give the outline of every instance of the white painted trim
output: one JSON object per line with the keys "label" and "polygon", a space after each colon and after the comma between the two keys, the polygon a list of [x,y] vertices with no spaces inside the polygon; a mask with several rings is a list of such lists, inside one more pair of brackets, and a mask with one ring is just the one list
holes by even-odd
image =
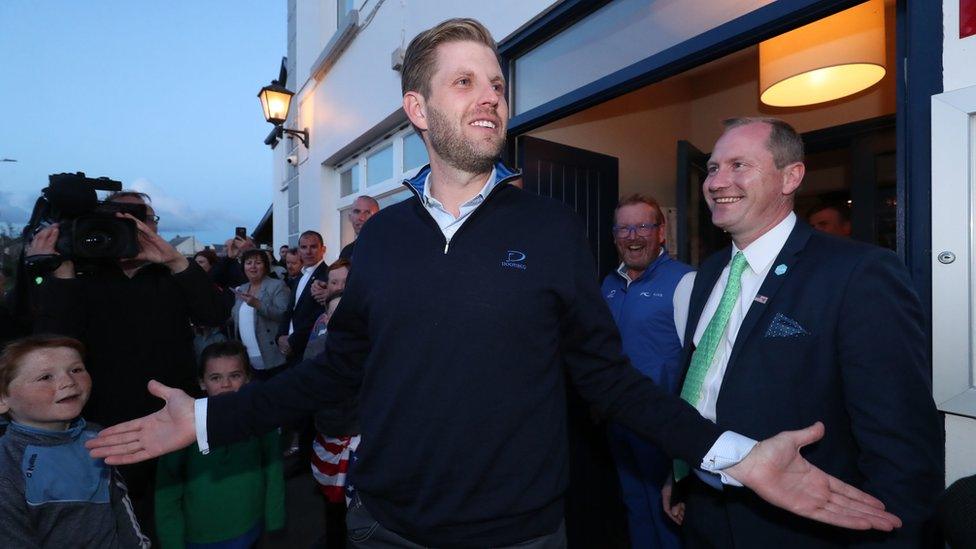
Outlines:
{"label": "white painted trim", "polygon": [[[976,346],[976,332],[973,320],[976,315],[976,292],[974,236],[974,204],[976,149],[974,117],[976,113],[976,86],[932,96],[932,259],[933,345],[933,395],[940,411],[976,418],[976,387],[974,383],[974,350]],[[943,251],[955,253],[955,260],[947,265],[938,260]]]}

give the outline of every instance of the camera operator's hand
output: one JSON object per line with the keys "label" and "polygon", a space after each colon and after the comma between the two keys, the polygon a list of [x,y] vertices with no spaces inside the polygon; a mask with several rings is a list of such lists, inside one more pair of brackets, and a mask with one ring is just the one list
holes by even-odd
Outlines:
{"label": "camera operator's hand", "polygon": [[[59,235],[59,225],[56,223],[43,229],[36,234],[25,252],[25,256],[40,255],[59,255],[55,248]],[[57,278],[62,279],[70,279],[75,278],[75,272],[72,260],[64,260],[57,269],[53,271],[53,275]]]}
{"label": "camera operator's hand", "polygon": [[138,231],[137,236],[140,247],[140,252],[134,259],[166,265],[174,274],[184,271],[189,265],[189,261],[171,245],[145,224],[130,214],[120,214],[116,216],[130,219],[135,222]]}
{"label": "camera operator's hand", "polygon": [[330,295],[326,281],[316,280],[311,281],[310,293],[313,298],[319,305],[326,306]]}

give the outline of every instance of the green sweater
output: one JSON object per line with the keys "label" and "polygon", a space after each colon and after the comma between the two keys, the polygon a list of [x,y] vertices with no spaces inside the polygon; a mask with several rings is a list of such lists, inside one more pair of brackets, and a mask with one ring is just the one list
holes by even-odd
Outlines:
{"label": "green sweater", "polygon": [[274,430],[261,438],[256,437],[224,447],[213,447],[208,455],[201,454],[197,445],[161,457],[158,462],[155,502],[155,513],[158,537],[163,548],[182,548],[186,542],[211,543],[235,538],[245,533],[263,519],[265,531],[277,530],[284,526],[284,484],[278,433]]}

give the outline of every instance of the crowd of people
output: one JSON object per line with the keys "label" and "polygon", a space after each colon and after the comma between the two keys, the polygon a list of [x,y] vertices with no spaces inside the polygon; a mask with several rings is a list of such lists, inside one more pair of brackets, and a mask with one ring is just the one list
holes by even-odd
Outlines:
{"label": "crowd of people", "polygon": [[[941,486],[941,424],[930,394],[921,307],[902,264],[887,250],[816,231],[793,213],[794,195],[804,176],[803,143],[790,125],[773,118],[730,118],[714,147],[702,189],[715,225],[729,233],[733,243],[694,270],[668,255],[664,212],[651,196],[627,196],[616,207],[612,235],[622,263],[598,286],[580,218],[565,206],[520,190],[520,175],[498,161],[506,136],[505,81],[491,34],[477,21],[452,18],[413,38],[403,60],[403,109],[425,143],[431,163],[406,183],[414,197],[382,210],[371,196],[357,197],[348,215],[357,237],[330,266],[321,233],[304,231],[296,249],[280,247],[278,261],[244,237],[229,240],[223,257],[205,251],[188,260],[156,234],[158,220],[147,195],[122,192],[108,199],[146,204],[148,218],[136,221],[141,253],[82,274],[67,259],[32,287],[37,334],[11,343],[0,358],[0,410],[12,420],[0,447],[4,546],[144,547],[154,538],[165,547],[251,547],[263,533],[283,526],[282,456],[301,455],[326,500],[326,547],[574,547],[573,520],[563,503],[568,486],[567,390],[571,386],[609,426],[632,547],[844,547],[861,543],[914,548],[934,543],[930,520]],[[59,229],[54,225],[36,234],[28,253],[53,255]]]}
{"label": "crowd of people", "polygon": [[[300,360],[315,325],[314,339],[323,340],[328,318],[326,306],[340,293],[351,264],[346,258],[329,267],[321,264],[325,249],[321,235],[311,230],[302,235],[297,250],[283,245],[279,261],[247,237],[238,236],[225,243],[223,256],[208,248],[187,259],[157,233],[160,218],[145,193],[122,191],[107,196],[106,201],[146,205],[145,219],[130,218],[136,227],[141,251],[137,257],[79,265],[65,257],[54,270],[39,277],[31,290],[33,335],[12,342],[2,358],[0,401],[12,423],[7,440],[11,445],[10,459],[39,444],[74,448],[50,452],[52,463],[67,473],[79,472],[62,461],[78,454],[80,446],[99,427],[133,419],[159,408],[158,400],[144,390],[151,379],[195,394],[213,396],[238,389],[252,379],[263,383]],[[21,504],[36,505],[70,495],[92,504],[111,503],[117,520],[108,528],[112,513],[93,514],[103,527],[83,539],[83,546],[130,546],[158,540],[164,548],[232,541],[246,547],[266,531],[284,526],[282,456],[276,430],[205,455],[188,451],[114,470],[96,461],[82,473],[96,489],[83,495],[86,484],[49,487],[65,479],[57,475],[15,479],[14,469],[4,471]],[[10,546],[47,546],[62,537],[41,531],[53,526],[64,511],[54,505],[49,512],[17,512],[4,519]],[[36,233],[25,253],[29,256],[56,254],[59,226],[54,224]],[[23,382],[28,389],[38,371],[44,372],[43,382],[51,387],[51,402],[29,402],[16,396]],[[57,436],[46,432],[52,417],[57,417]],[[38,420],[34,407],[51,406]],[[322,479],[322,483],[342,487],[336,479]],[[305,454],[306,471],[314,460]],[[38,502],[34,493],[47,490]],[[369,217],[356,211],[356,220]],[[361,197],[375,206],[372,197]]]}

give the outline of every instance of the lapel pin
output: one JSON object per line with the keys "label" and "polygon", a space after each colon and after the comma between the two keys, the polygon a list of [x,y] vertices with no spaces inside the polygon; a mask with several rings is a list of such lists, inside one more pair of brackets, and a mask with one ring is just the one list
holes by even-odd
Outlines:
{"label": "lapel pin", "polygon": [[757,295],[754,299],[754,301],[759,303],[762,304],[766,304],[768,300],[768,297],[763,295]]}
{"label": "lapel pin", "polygon": [[784,264],[780,264],[775,267],[775,271],[774,271],[776,275],[780,276],[786,273],[788,267]]}

